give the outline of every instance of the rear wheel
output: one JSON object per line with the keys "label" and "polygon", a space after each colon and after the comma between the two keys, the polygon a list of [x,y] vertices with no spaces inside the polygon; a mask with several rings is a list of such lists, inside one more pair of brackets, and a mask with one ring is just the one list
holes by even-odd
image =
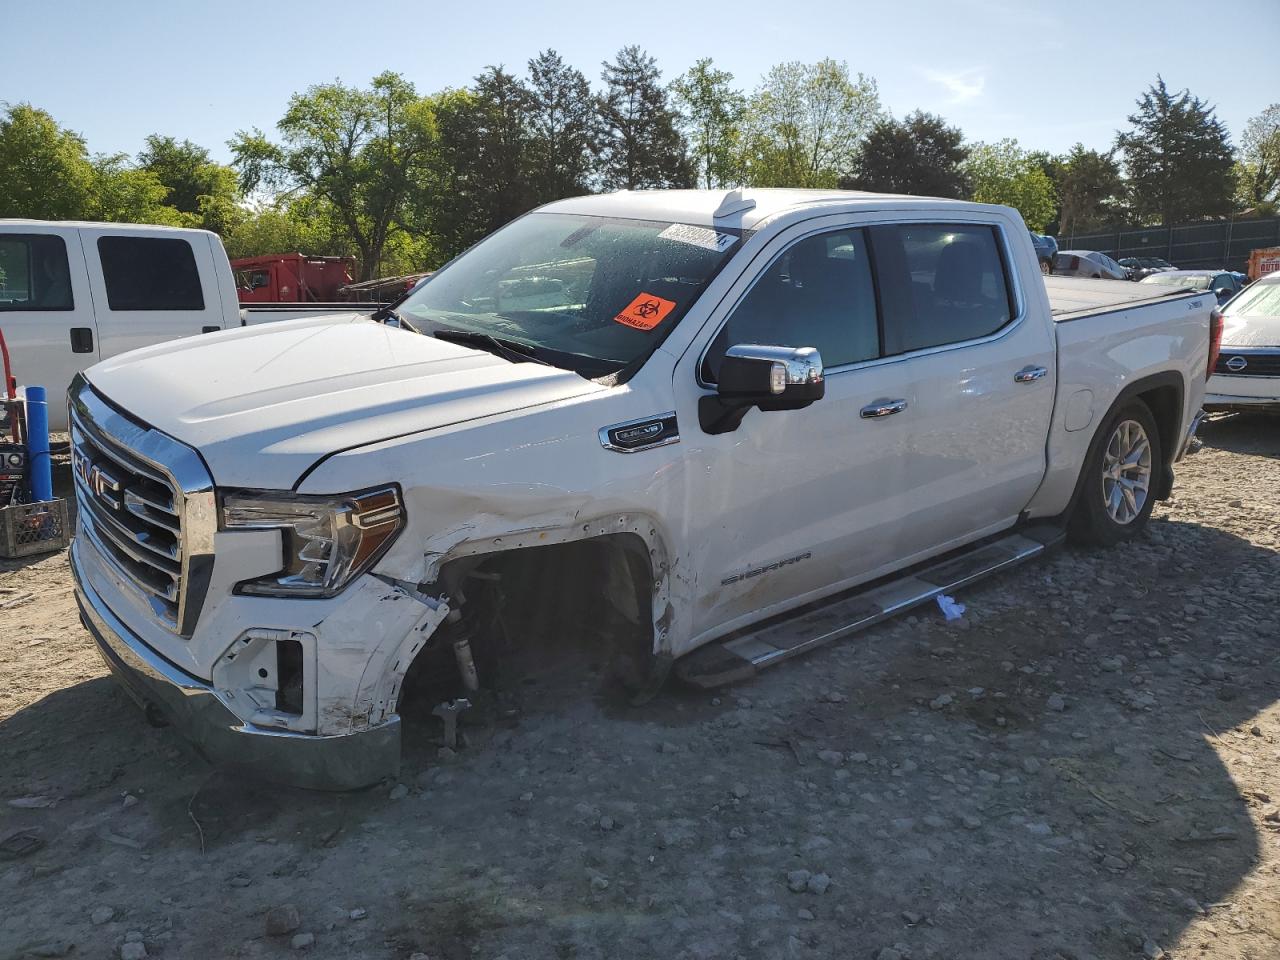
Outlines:
{"label": "rear wheel", "polygon": [[1072,537],[1077,541],[1101,545],[1111,545],[1134,537],[1145,528],[1154,505],[1153,486],[1157,470],[1163,462],[1159,433],[1153,416],[1145,403],[1135,400],[1114,413],[1096,437],[1085,465],[1079,493],[1070,526]]}

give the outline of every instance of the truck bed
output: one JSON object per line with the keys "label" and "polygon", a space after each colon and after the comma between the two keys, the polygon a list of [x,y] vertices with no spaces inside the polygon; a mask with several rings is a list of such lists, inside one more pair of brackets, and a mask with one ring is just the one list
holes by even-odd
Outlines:
{"label": "truck bed", "polygon": [[1082,317],[1124,310],[1157,302],[1163,302],[1183,296],[1206,296],[1206,291],[1195,292],[1174,288],[1115,280],[1099,280],[1083,278],[1047,276],[1044,280],[1053,318],[1060,323]]}

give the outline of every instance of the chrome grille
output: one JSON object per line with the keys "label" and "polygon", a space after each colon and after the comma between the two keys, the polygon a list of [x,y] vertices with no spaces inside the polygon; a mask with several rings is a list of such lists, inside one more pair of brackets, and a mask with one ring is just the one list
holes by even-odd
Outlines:
{"label": "chrome grille", "polygon": [[1220,375],[1257,376],[1280,377],[1280,349],[1269,350],[1233,349],[1223,346],[1213,373]]}
{"label": "chrome grille", "polygon": [[70,391],[73,472],[81,530],[120,579],[139,593],[162,623],[184,636],[192,632],[205,595],[212,566],[212,539],[215,521],[212,481],[199,456],[186,446],[119,413],[96,394],[83,378],[79,376]]}

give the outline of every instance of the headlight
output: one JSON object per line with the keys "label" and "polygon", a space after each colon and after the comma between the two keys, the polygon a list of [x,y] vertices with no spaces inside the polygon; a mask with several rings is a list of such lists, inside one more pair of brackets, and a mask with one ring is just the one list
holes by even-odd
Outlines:
{"label": "headlight", "polygon": [[404,526],[404,511],[397,487],[386,487],[364,492],[337,496],[315,496],[269,491],[243,491],[227,495],[223,500],[222,525],[224,529],[280,529],[285,553],[281,570],[273,575],[237,584],[237,592],[256,595],[298,597],[332,597],[368,569],[380,558]]}

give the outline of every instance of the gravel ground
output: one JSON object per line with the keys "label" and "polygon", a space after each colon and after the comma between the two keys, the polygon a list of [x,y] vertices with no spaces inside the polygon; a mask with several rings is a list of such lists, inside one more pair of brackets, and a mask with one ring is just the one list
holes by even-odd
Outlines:
{"label": "gravel ground", "polygon": [[186,755],[171,731],[151,729],[108,679],[77,619],[65,554],[0,570],[0,838],[20,831],[43,844],[28,854],[0,858],[0,957],[278,957],[305,950],[315,957],[456,960],[475,958],[1035,958],[1190,957],[1280,958],[1280,655],[1280,422],[1231,417],[1205,426],[1203,449],[1180,467],[1175,500],[1159,506],[1146,538],[1106,552],[1065,552],[963,592],[967,618],[949,625],[934,611],[896,621],[715,695],[671,688],[646,708],[623,708],[588,675],[553,675],[521,689],[521,708],[497,723],[471,727],[467,749],[441,760],[431,717],[411,716],[402,780],[352,795],[305,794],[236,779]]}

